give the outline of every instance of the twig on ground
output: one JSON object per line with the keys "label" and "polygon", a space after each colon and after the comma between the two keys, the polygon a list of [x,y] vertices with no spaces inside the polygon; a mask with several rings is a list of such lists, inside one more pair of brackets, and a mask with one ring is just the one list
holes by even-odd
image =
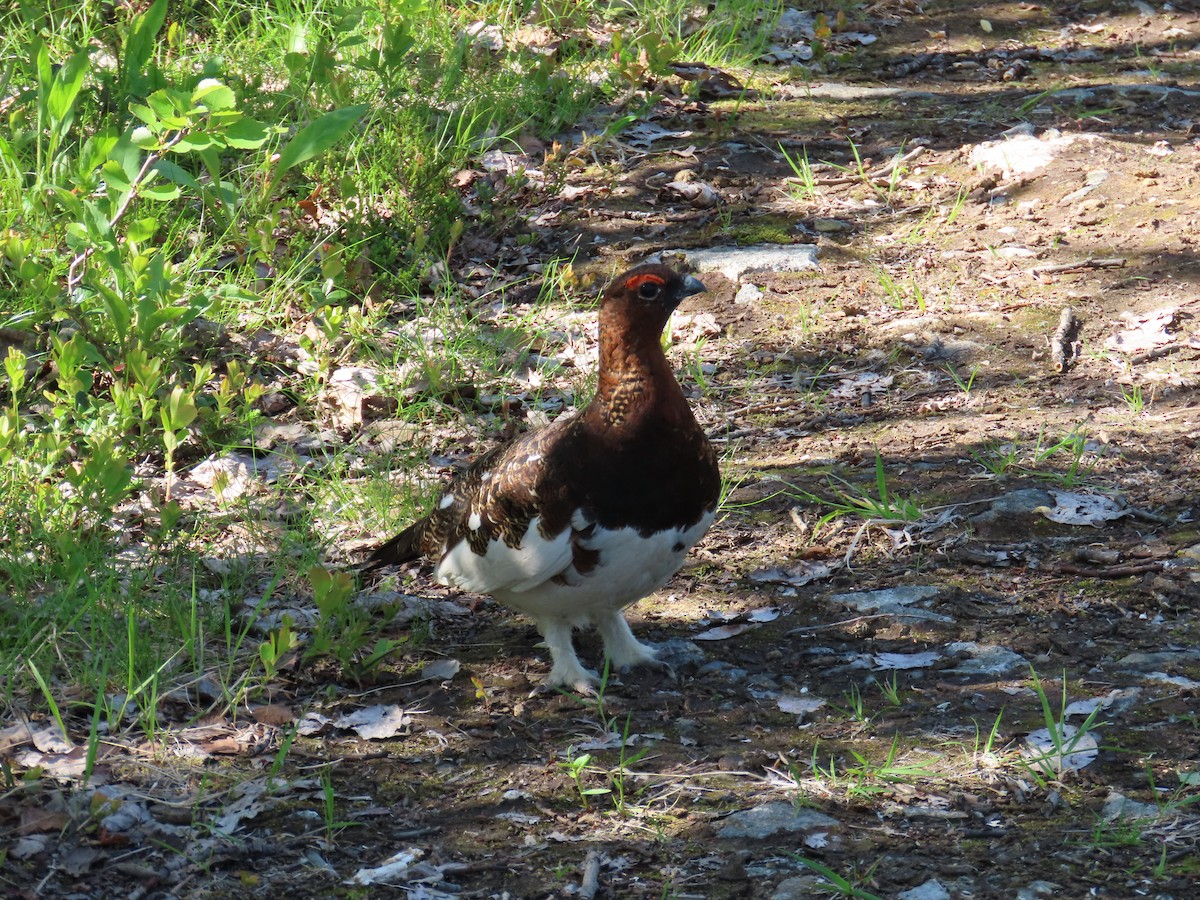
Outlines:
{"label": "twig on ground", "polygon": [[579,892],[579,896],[585,900],[593,900],[599,888],[600,854],[594,849],[587,852],[583,866],[583,872]]}
{"label": "twig on ground", "polygon": [[1096,567],[1080,566],[1068,563],[1057,564],[1054,568],[1055,572],[1062,574],[1093,578],[1121,578],[1163,570],[1163,562],[1158,560],[1152,560],[1147,562],[1105,567]]}
{"label": "twig on ground", "polygon": [[1065,373],[1071,365],[1073,359],[1079,355],[1077,341],[1082,323],[1071,307],[1067,306],[1062,310],[1058,326],[1051,339],[1051,359],[1056,372]]}
{"label": "twig on ground", "polygon": [[1058,264],[1050,264],[1035,266],[1028,270],[1028,275],[1058,274],[1085,271],[1091,269],[1116,268],[1124,268],[1127,262],[1125,258],[1095,258],[1070,263]]}
{"label": "twig on ground", "polygon": [[1174,342],[1130,357],[1128,361],[1131,366],[1155,360],[1180,351],[1184,349],[1185,345],[1178,342]]}

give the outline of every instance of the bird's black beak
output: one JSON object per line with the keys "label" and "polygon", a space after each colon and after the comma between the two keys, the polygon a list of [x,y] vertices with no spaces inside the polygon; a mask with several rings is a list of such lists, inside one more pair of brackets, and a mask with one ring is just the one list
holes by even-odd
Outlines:
{"label": "bird's black beak", "polygon": [[686,275],[683,281],[683,296],[689,296],[706,291],[707,289],[704,283],[692,275]]}

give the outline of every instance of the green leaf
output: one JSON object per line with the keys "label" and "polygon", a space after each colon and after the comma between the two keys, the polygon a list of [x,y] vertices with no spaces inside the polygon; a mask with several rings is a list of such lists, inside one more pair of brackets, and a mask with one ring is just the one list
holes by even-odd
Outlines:
{"label": "green leaf", "polygon": [[161,127],[161,121],[159,116],[149,105],[135,103],[131,103],[128,108],[132,114],[151,128],[157,129]]}
{"label": "green leaf", "polygon": [[211,293],[217,298],[233,301],[240,304],[254,304],[263,302],[262,296],[254,292],[249,291],[235,284],[226,283],[218,286]]}
{"label": "green leaf", "polygon": [[68,475],[68,479],[73,482],[80,492],[87,495],[94,511],[106,513],[127,493],[132,483],[132,474],[128,458],[115,446],[112,438],[106,437],[101,439],[89,439],[87,451],[83,456],[82,465],[75,476]]}
{"label": "green leaf", "polygon": [[61,133],[65,132],[74,116],[74,106],[86,74],[89,61],[88,53],[80,51],[71,56],[61,67],[56,74],[50,88],[47,99],[47,111],[50,117],[50,124]]}
{"label": "green leaf", "polygon": [[107,216],[95,202],[85,201],[83,205],[84,216],[83,223],[87,228],[89,237],[99,251],[103,252],[116,246],[118,241]]}
{"label": "green leaf", "polygon": [[26,379],[25,365],[27,356],[14,346],[9,346],[4,362],[4,366],[10,383],[9,387],[15,407],[17,397]]}
{"label": "green leaf", "polygon": [[326,621],[345,610],[353,593],[353,582],[345,572],[331,572],[320,566],[314,566],[309,569],[308,574],[315,601],[322,619]]}
{"label": "green leaf", "polygon": [[15,170],[20,164],[16,153],[11,143],[2,136],[0,136],[0,163],[2,163],[10,169]]}
{"label": "green leaf", "polygon": [[308,57],[306,53],[294,52],[289,52],[284,55],[283,60],[284,65],[293,76],[294,78],[305,71],[308,61]]}
{"label": "green leaf", "polygon": [[[147,99],[149,107],[159,120],[172,120],[179,119],[181,115],[181,109],[172,94],[165,89],[161,89],[152,93]],[[155,124],[143,118],[149,124]]]}
{"label": "green leaf", "polygon": [[39,115],[48,117],[48,95],[54,80],[54,71],[51,63],[48,49],[40,36],[35,36],[31,46],[30,59],[37,74]]}
{"label": "green leaf", "polygon": [[148,217],[136,220],[130,223],[126,235],[127,241],[137,244],[143,243],[151,239],[158,230],[159,224],[157,219]]}
{"label": "green leaf", "polygon": [[151,128],[145,126],[141,126],[133,129],[130,135],[131,142],[140,149],[150,151],[159,149],[162,143],[156,134]]}
{"label": "green leaf", "polygon": [[384,50],[381,61],[387,68],[396,68],[404,56],[408,54],[415,44],[408,22],[386,24],[382,34]]}
{"label": "green leaf", "polygon": [[53,184],[47,186],[57,203],[60,209],[64,212],[67,219],[78,221],[83,217],[83,200],[67,188]]}
{"label": "green leaf", "polygon": [[244,117],[223,130],[222,133],[229,146],[236,149],[256,149],[266,142],[268,135],[266,127],[261,123],[249,117]]}
{"label": "green leaf", "polygon": [[232,90],[220,82],[214,79],[207,78],[200,81],[196,88],[191,93],[191,107],[204,106],[209,112],[213,112],[234,108],[236,100]]}
{"label": "green leaf", "polygon": [[89,242],[89,236],[86,228],[82,223],[76,222],[66,223],[64,229],[68,239],[68,246],[74,249],[82,246],[86,246]]}
{"label": "green leaf", "polygon": [[142,198],[149,200],[161,202],[170,201],[178,198],[182,194],[182,190],[177,184],[167,183],[162,184],[146,185],[141,188],[139,193]]}
{"label": "green leaf", "polygon": [[131,189],[132,184],[121,165],[113,160],[109,160],[101,167],[101,171],[110,192],[124,193]]}
{"label": "green leaf", "polygon": [[165,534],[173,531],[183,515],[183,510],[178,503],[172,500],[159,508],[160,524],[160,533]]}
{"label": "green leaf", "polygon": [[108,158],[120,166],[127,179],[132,182],[137,176],[140,170],[142,162],[142,155],[138,146],[133,142],[131,133],[119,135],[109,146]]}
{"label": "green leaf", "polygon": [[121,61],[124,74],[124,81],[127,88],[143,80],[146,70],[154,51],[157,36],[165,21],[169,0],[155,0],[146,11],[134,19],[133,26],[124,47]]}
{"label": "green leaf", "polygon": [[98,285],[97,290],[119,341],[124,341],[130,330],[134,313],[129,303],[121,294],[104,285]]}
{"label": "green leaf", "polygon": [[199,182],[183,168],[173,162],[166,160],[160,160],[153,166],[153,171],[175,184],[196,192],[202,190]]}
{"label": "green leaf", "polygon": [[166,430],[177,432],[182,431],[195,420],[198,412],[192,393],[177,385],[171,392],[160,412],[163,423]]}
{"label": "green leaf", "polygon": [[171,148],[173,152],[183,153],[203,151],[215,147],[221,147],[225,144],[218,136],[206,131],[198,130],[188,133]]}
{"label": "green leaf", "polygon": [[140,329],[150,336],[158,332],[166,326],[178,320],[184,319],[190,315],[191,311],[185,307],[173,306],[160,308],[140,318],[139,323]]}
{"label": "green leaf", "polygon": [[325,114],[299,131],[282,150],[269,188],[273,188],[280,178],[289,170],[326,151],[347,134],[368,109],[364,104],[331,111]]}

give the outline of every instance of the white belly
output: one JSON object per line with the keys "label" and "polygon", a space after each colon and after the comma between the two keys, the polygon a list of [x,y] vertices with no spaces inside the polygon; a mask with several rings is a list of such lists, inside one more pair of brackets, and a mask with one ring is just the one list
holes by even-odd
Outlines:
{"label": "white belly", "polygon": [[[597,565],[586,573],[577,572],[573,565],[567,565],[558,580],[547,579],[537,584],[493,590],[492,594],[497,600],[538,620],[557,618],[578,626],[590,624],[597,615],[612,614],[661,588],[679,568],[689,549],[706,533],[715,513],[707,513],[699,522],[685,530],[671,529],[643,538],[633,527],[606,531],[599,528],[583,542],[586,548],[599,553]],[[532,527],[523,542],[544,541]]]}

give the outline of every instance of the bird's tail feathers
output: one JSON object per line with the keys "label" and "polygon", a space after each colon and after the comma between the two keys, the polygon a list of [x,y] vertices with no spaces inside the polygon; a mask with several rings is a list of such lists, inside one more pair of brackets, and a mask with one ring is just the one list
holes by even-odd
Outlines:
{"label": "bird's tail feathers", "polygon": [[361,569],[365,574],[386,566],[399,565],[415,560],[422,555],[421,542],[427,520],[422,519],[374,549],[364,562]]}

